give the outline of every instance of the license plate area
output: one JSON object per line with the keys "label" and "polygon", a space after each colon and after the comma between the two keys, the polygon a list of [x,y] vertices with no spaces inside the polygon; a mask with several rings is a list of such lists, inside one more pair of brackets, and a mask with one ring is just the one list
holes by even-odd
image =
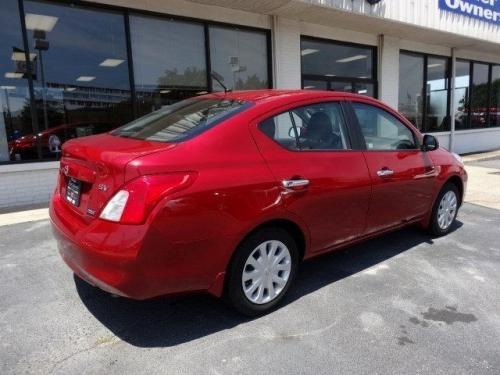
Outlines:
{"label": "license plate area", "polygon": [[78,207],[80,203],[81,192],[82,188],[82,181],[73,178],[69,178],[66,189],[66,200],[76,207]]}

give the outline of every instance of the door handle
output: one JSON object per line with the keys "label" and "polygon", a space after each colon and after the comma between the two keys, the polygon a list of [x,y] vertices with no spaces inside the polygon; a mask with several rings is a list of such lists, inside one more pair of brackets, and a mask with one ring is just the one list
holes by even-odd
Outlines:
{"label": "door handle", "polygon": [[382,169],[377,171],[377,175],[380,177],[385,177],[390,176],[394,174],[394,171],[390,169],[386,168],[382,168]]}
{"label": "door handle", "polygon": [[288,188],[286,189],[296,190],[298,189],[307,187],[309,185],[310,181],[306,179],[294,179],[290,180],[283,180],[282,183],[283,187]]}

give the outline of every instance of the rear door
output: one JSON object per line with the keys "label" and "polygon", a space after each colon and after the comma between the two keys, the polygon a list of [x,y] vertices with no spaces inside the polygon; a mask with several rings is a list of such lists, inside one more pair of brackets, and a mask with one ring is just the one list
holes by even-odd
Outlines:
{"label": "rear door", "polygon": [[413,130],[394,114],[377,105],[359,100],[351,102],[353,122],[357,123],[358,129],[366,147],[364,153],[371,177],[373,189],[367,226],[367,233],[383,230],[423,216],[430,208],[437,171],[427,153],[421,151],[417,137]]}
{"label": "rear door", "polygon": [[323,251],[342,242],[354,239],[364,231],[370,195],[370,178],[362,151],[353,149],[350,135],[347,128],[342,104],[339,100],[312,104],[301,104],[275,111],[256,120],[251,129],[261,152],[282,189],[281,198],[287,209],[302,218],[309,227],[312,251]]}

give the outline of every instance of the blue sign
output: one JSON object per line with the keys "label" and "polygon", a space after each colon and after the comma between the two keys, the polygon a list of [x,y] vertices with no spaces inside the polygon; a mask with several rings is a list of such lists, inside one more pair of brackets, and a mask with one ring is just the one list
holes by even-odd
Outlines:
{"label": "blue sign", "polygon": [[500,0],[439,0],[439,9],[445,10],[484,21],[500,25]]}

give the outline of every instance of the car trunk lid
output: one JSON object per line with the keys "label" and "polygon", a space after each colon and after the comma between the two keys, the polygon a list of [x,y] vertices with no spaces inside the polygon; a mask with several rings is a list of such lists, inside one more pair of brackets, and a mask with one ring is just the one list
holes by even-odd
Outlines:
{"label": "car trunk lid", "polygon": [[[63,155],[60,163],[59,192],[71,209],[86,220],[91,220],[97,216],[106,203],[119,189],[123,184],[135,176],[134,174],[129,175],[125,174],[127,165],[136,158],[173,148],[175,144],[170,143],[153,142],[115,136],[108,134],[86,137],[69,141],[63,145]],[[71,191],[79,189],[79,198],[77,200]]]}

